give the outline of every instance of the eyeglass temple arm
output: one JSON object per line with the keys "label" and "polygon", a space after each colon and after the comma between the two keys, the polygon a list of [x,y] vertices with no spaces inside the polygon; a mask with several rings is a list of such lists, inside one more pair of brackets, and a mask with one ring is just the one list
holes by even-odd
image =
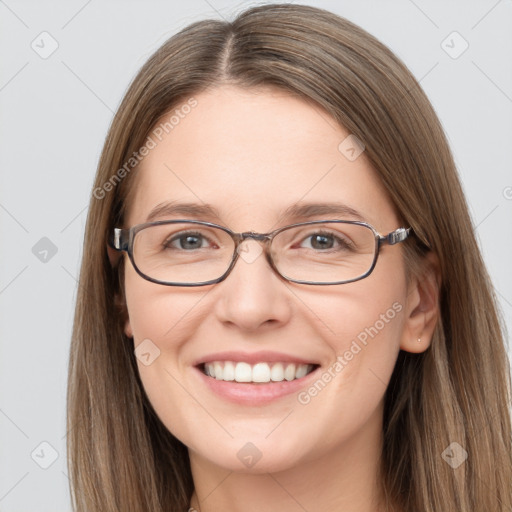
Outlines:
{"label": "eyeglass temple arm", "polygon": [[408,238],[409,234],[410,234],[411,228],[399,228],[385,236],[380,236],[379,241],[381,243],[386,243],[390,245],[394,245],[403,241]]}
{"label": "eyeglass temple arm", "polygon": [[117,265],[121,256],[121,251],[128,251],[128,242],[125,231],[129,231],[119,228],[115,228],[113,235],[108,237],[107,242],[107,254],[111,267],[115,268]]}
{"label": "eyeglass temple arm", "polygon": [[114,232],[112,237],[109,237],[108,244],[111,248],[117,251],[123,251],[128,249],[128,239],[126,235],[128,234],[129,230],[124,230],[121,228],[114,228]]}

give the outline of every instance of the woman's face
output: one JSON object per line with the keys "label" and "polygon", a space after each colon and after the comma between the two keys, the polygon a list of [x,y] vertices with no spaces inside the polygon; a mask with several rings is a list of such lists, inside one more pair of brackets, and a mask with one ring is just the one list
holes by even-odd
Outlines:
{"label": "woman's face", "polygon": [[[384,396],[405,331],[408,293],[401,245],[382,247],[376,268],[366,279],[347,284],[328,286],[296,284],[282,280],[273,272],[261,251],[261,242],[247,242],[231,274],[219,284],[189,288],[158,285],[141,278],[126,258],[125,287],[129,319],[124,332],[134,338],[139,374],[150,401],[164,425],[190,449],[191,456],[232,471],[277,472],[342,450],[365,450],[379,442]],[[170,129],[153,132],[154,146],[140,164],[133,203],[129,206],[126,227],[146,222],[151,211],[164,203],[193,203],[214,208],[219,216],[167,211],[153,220],[192,219],[219,223],[236,232],[268,232],[282,226],[309,220],[336,219],[358,220],[347,212],[283,218],[283,212],[291,206],[333,203],[352,209],[384,235],[400,226],[393,207],[366,157],[360,149],[325,111],[287,93],[267,88],[246,90],[224,86],[196,95],[194,108],[181,108]],[[268,363],[268,370],[282,362],[283,372],[294,362],[316,365],[314,371],[298,379],[283,382],[249,383],[218,380],[203,373],[201,363],[217,361],[221,369],[230,360],[242,379],[248,363]],[[267,373],[267,365],[259,365],[256,372]],[[272,375],[282,380],[278,366]],[[291,368],[287,377],[295,378]]]}

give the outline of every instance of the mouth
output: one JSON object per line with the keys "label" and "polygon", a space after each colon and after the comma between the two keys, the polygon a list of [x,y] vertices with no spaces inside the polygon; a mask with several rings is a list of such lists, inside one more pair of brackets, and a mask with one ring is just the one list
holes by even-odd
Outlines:
{"label": "mouth", "polygon": [[259,384],[266,384],[295,381],[305,377],[317,369],[321,365],[312,363],[306,364],[302,364],[286,362],[257,362],[256,364],[240,361],[219,360],[198,364],[197,368],[206,376],[216,380],[229,382]]}
{"label": "mouth", "polygon": [[299,393],[303,388],[311,384],[318,376],[321,370],[321,362],[302,355],[262,350],[257,352],[230,351],[218,352],[203,356],[192,363],[200,388],[204,386],[211,393],[223,400],[242,406],[264,406],[281,399],[287,399],[295,393]]}

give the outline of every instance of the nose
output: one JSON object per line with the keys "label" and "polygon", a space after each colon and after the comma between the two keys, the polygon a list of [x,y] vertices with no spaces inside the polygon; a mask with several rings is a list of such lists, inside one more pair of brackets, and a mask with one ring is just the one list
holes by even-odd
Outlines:
{"label": "nose", "polygon": [[286,283],[278,276],[270,266],[266,258],[262,241],[257,241],[253,239],[247,239],[240,244],[236,264],[225,280],[217,284],[218,299],[215,304],[215,313],[219,321],[225,324],[235,325],[239,328],[246,331],[253,331],[263,328],[270,328],[284,325],[290,320],[292,308],[291,298]]}

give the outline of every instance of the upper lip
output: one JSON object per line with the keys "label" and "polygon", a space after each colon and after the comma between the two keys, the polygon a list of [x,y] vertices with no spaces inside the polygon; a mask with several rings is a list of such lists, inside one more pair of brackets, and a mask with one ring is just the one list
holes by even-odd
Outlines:
{"label": "upper lip", "polygon": [[192,364],[195,366],[214,361],[223,361],[246,362],[250,364],[255,364],[261,362],[281,362],[301,364],[319,364],[319,362],[311,359],[307,359],[300,357],[284,353],[271,351],[246,352],[236,351],[224,351],[208,354],[198,359]]}

